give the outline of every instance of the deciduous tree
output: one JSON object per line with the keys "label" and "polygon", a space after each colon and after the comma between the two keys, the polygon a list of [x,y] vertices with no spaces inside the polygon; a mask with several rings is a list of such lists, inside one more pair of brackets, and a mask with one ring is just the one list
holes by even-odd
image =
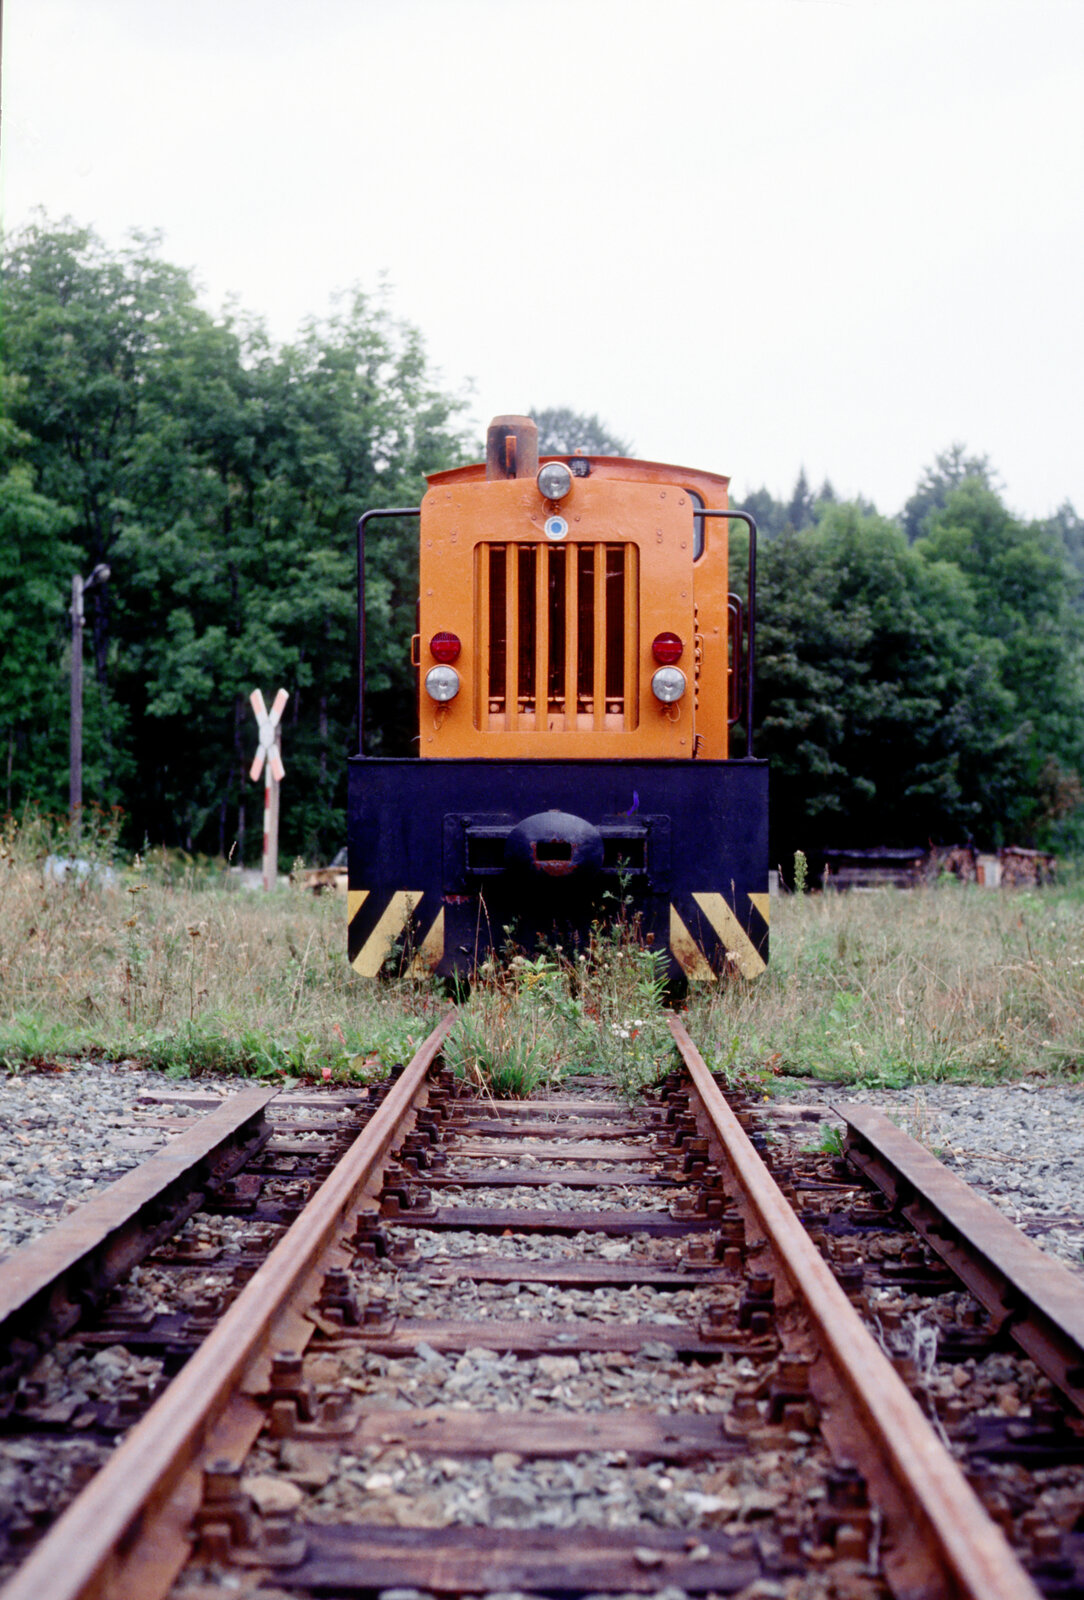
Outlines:
{"label": "deciduous tree", "polygon": [[535,409],[529,413],[539,429],[539,455],[569,455],[578,450],[597,455],[629,456],[633,454],[632,446],[611,432],[596,414],[581,414],[567,407]]}

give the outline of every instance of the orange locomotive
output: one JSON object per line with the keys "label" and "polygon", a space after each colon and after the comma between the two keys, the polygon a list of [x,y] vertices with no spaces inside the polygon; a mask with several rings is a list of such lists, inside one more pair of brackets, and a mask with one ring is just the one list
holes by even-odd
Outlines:
{"label": "orange locomotive", "polygon": [[[367,512],[359,525],[359,652],[364,683],[364,567],[366,527],[377,517],[420,516],[419,632],[413,643],[419,683],[419,759],[351,758],[349,798],[350,959],[359,972],[374,976],[396,943],[435,971],[467,973],[511,929],[528,949],[540,938],[568,946],[584,938],[607,888],[630,897],[650,941],[670,954],[670,976],[709,979],[725,968],[755,976],[767,959],[767,770],[751,753],[755,529],[747,515],[728,511],[726,477],[616,457],[576,455],[538,461],[536,427],[525,417],[501,417],[489,428],[486,462],[433,475],[420,510]],[[747,612],[728,587],[728,528],[735,517],[750,525],[750,602]],[[744,750],[731,754],[731,728],[745,721]],[[359,752],[364,707],[359,689]]]}

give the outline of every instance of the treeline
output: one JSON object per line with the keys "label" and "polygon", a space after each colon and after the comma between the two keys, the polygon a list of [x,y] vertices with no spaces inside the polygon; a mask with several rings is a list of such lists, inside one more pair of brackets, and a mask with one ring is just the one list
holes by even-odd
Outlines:
{"label": "treeline", "polygon": [[852,504],[826,504],[811,526],[768,542],[761,562],[759,656],[760,752],[773,758],[773,837],[779,849],[962,842],[1040,844],[1063,849],[1077,847],[1084,764],[1084,684],[1081,672],[1080,582],[1056,527],[1019,522],[985,482],[969,477],[949,491],[912,544],[898,523]]}
{"label": "treeline", "polygon": [[[5,807],[66,808],[70,576],[106,562],[111,579],[89,592],[84,795],[125,809],[128,843],[160,842],[215,854],[258,855],[262,796],[246,776],[256,742],[247,693],[287,687],[282,854],[325,858],[345,840],[345,766],[355,706],[354,528],[361,509],[419,502],[426,474],[480,453],[461,425],[461,404],[433,379],[418,331],[393,318],[383,300],[356,292],[284,347],[242,313],[216,317],[201,307],[190,274],[164,263],[150,238],[110,252],[90,231],[40,224],[10,241],[2,259],[0,542],[0,796]],[[741,500],[761,524],[757,751],[773,759],[773,850],[781,861],[797,847],[976,840],[1076,848],[1080,840],[1084,735],[1081,608],[1084,526],[1069,505],[1047,523],[1022,522],[1006,508],[989,463],[954,446],[928,470],[897,519],[799,479],[788,502],[759,489]],[[368,722],[372,749],[410,754],[415,712],[407,651],[417,590],[413,531],[376,533],[368,567]],[[559,410],[541,415],[543,448],[630,451],[595,419]]]}
{"label": "treeline", "polygon": [[[67,805],[68,619],[71,573],[108,563],[110,581],[89,591],[84,797],[125,808],[129,843],[164,842],[191,850],[259,856],[263,794],[247,779],[257,736],[247,694],[285,686],[291,695],[284,722],[283,852],[319,858],[345,839],[345,763],[356,698],[355,525],[366,507],[418,504],[427,474],[465,458],[459,403],[435,385],[418,331],[394,319],[381,299],[353,293],[326,320],[310,320],[290,346],[274,347],[261,324],[240,314],[216,318],[200,307],[190,274],[163,262],[151,238],[111,252],[89,231],[40,226],[10,242],[2,262],[4,405],[0,611],[6,658],[0,685],[0,794],[9,810],[28,800],[59,810]],[[368,717],[375,741],[410,722],[410,684],[404,665],[416,604],[415,535],[407,525],[374,536],[368,575]]]}

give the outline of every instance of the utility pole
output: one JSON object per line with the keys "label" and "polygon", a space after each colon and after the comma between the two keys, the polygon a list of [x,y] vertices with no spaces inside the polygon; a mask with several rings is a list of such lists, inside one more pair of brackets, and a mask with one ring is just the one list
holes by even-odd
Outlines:
{"label": "utility pole", "polygon": [[78,833],[82,807],[82,749],[83,665],[84,593],[94,585],[105,582],[110,576],[109,565],[98,564],[85,581],[79,573],[73,575],[71,612],[72,626],[70,710],[70,781],[69,800],[70,822],[73,833]]}

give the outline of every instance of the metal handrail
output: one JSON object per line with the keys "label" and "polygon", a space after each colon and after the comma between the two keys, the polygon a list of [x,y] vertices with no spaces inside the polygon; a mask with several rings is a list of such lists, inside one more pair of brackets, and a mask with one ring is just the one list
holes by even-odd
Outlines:
{"label": "metal handrail", "polygon": [[746,512],[705,508],[693,511],[694,521],[698,518],[712,518],[743,521],[749,529],[749,559],[747,605],[747,649],[745,721],[746,725],[746,744],[745,759],[753,760],[753,727],[756,597],[756,552],[757,530],[754,518]]}
{"label": "metal handrail", "polygon": [[357,702],[357,754],[362,755],[365,665],[365,529],[371,520],[421,516],[421,506],[406,508],[373,509],[363,514],[357,525],[357,602],[358,612],[357,633],[358,647],[357,670],[358,695]]}

